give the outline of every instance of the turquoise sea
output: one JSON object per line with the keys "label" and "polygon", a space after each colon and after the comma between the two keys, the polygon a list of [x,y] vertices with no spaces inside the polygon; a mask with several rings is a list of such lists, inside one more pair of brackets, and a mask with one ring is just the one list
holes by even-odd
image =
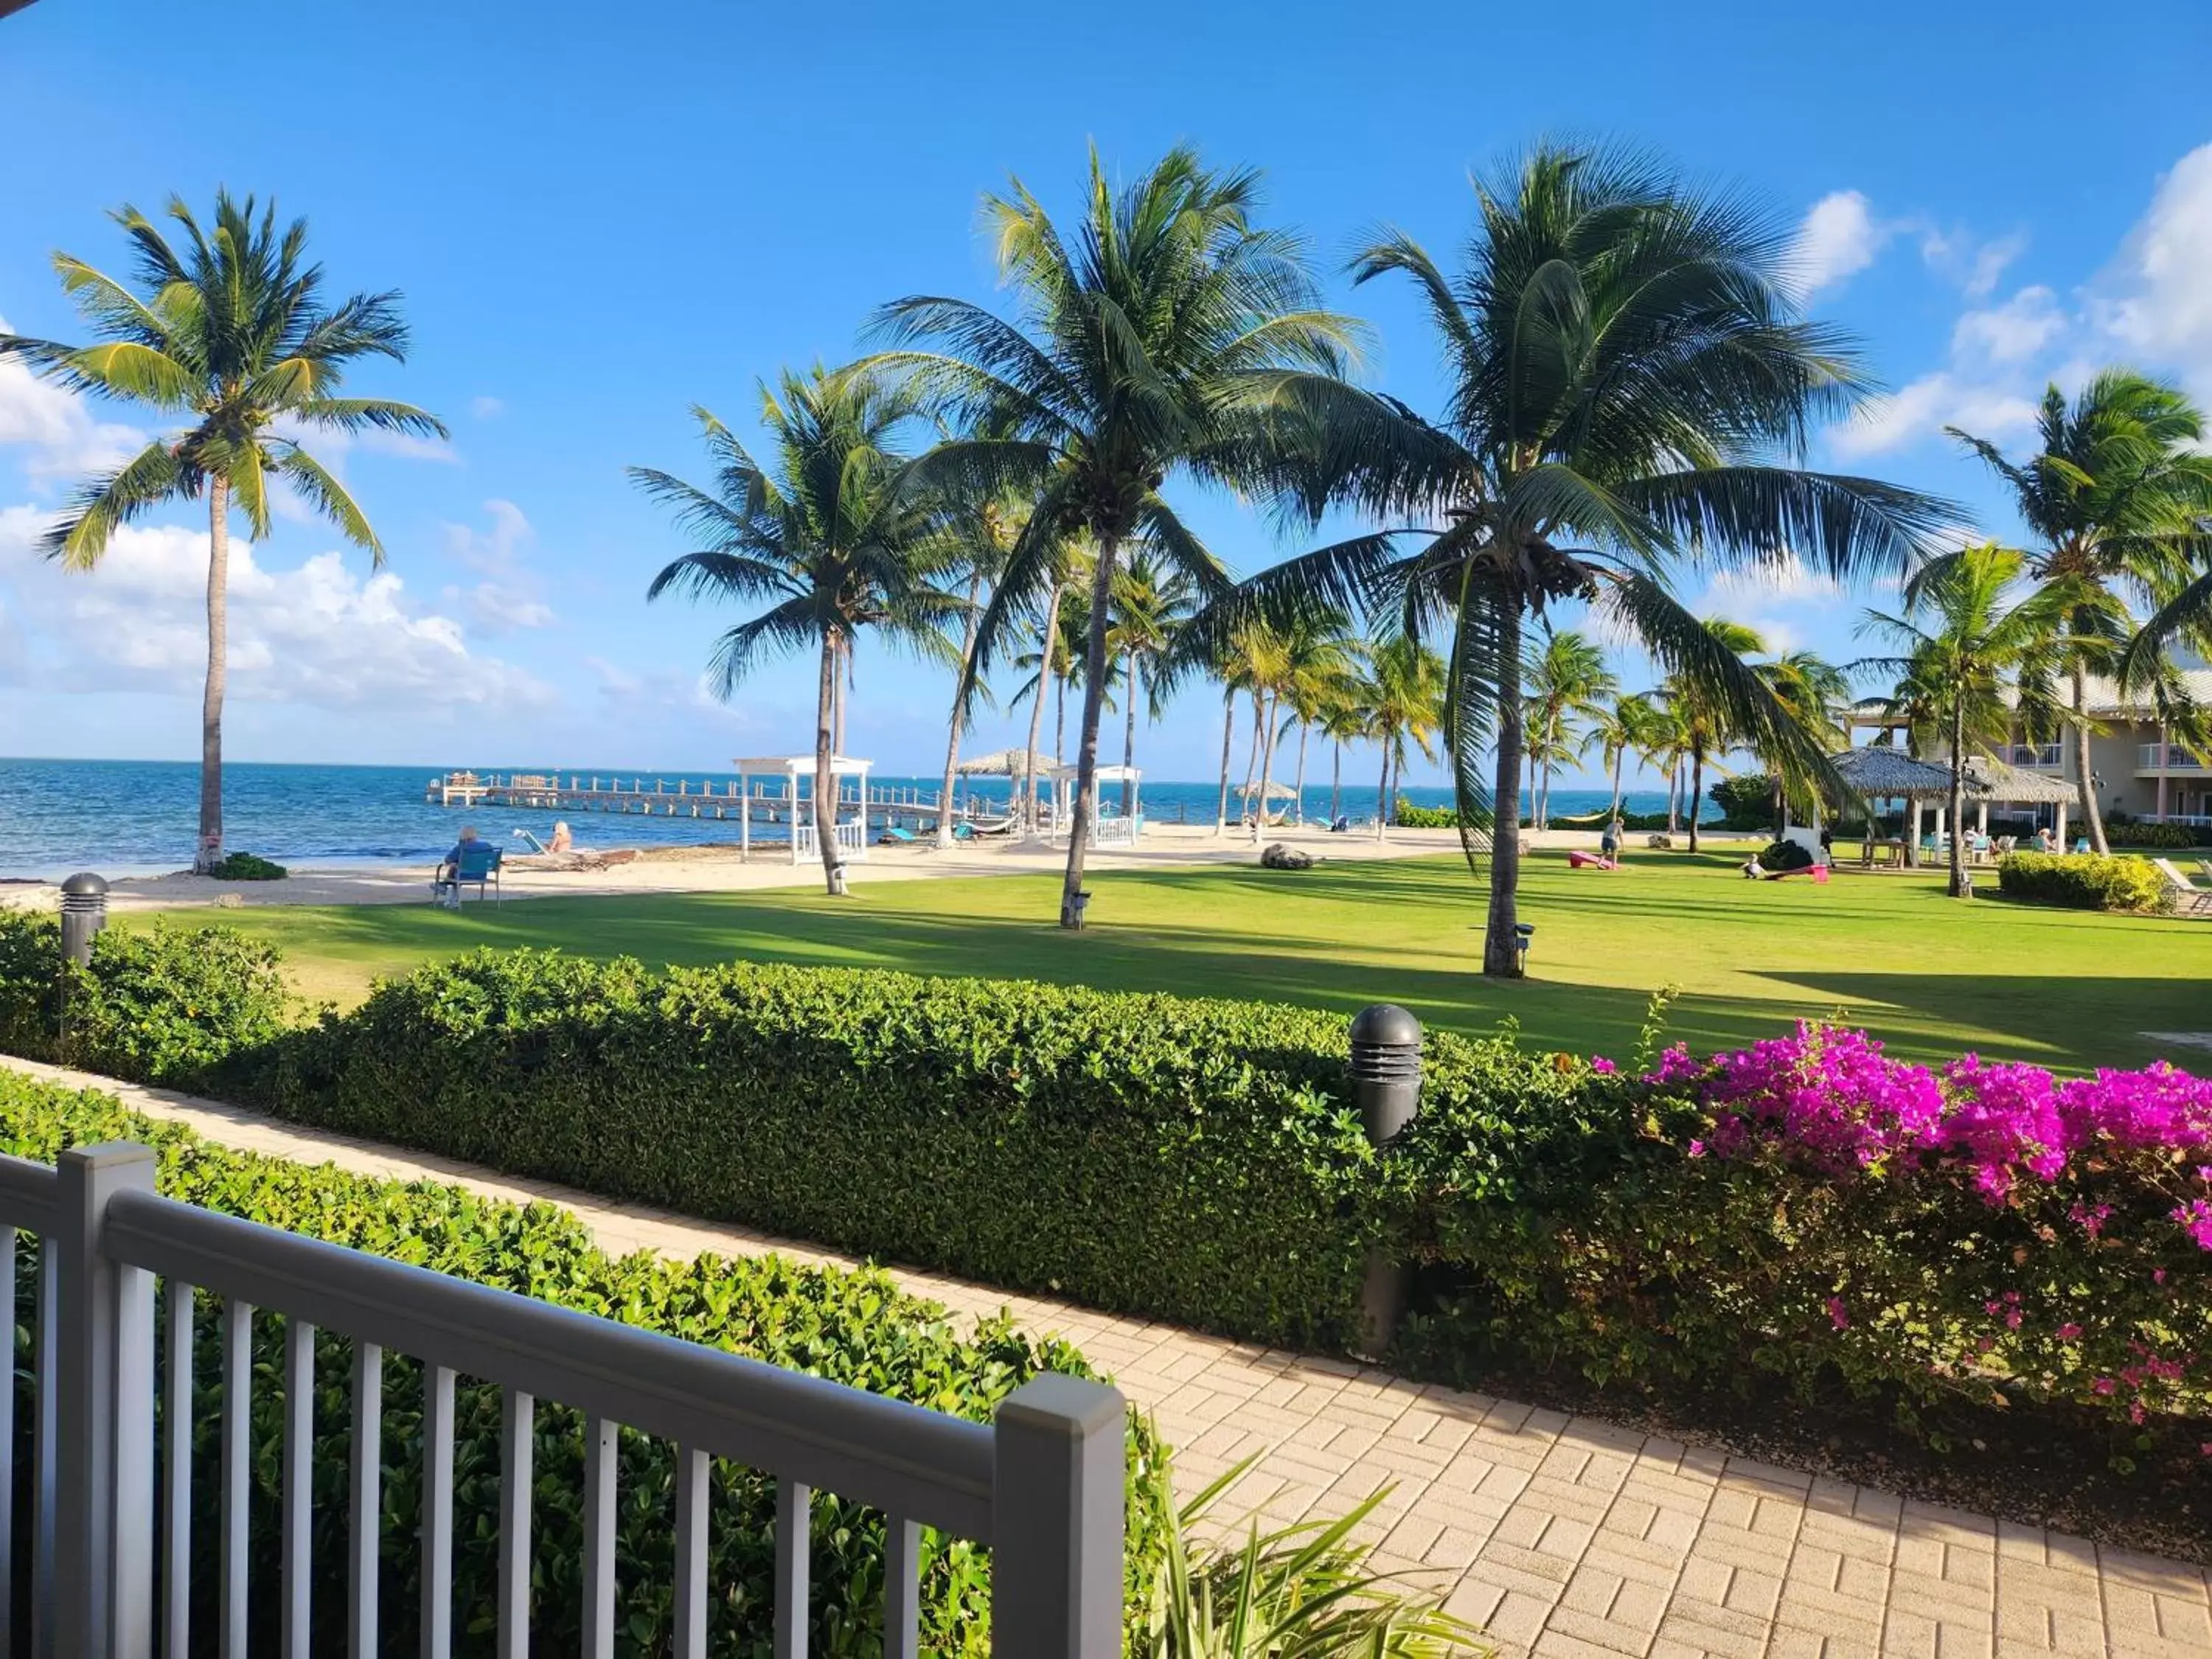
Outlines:
{"label": "turquoise sea", "polygon": [[[0,878],[52,878],[87,868],[111,875],[163,872],[189,866],[197,825],[198,767],[190,763],[0,759]],[[288,863],[319,865],[434,859],[452,844],[465,817],[459,811],[424,804],[424,785],[452,766],[356,766],[233,763],[225,768],[226,845]],[[735,841],[734,821],[568,812],[578,844],[599,848]],[[1154,822],[1212,823],[1218,783],[1146,781],[1142,787],[1142,811]],[[517,828],[544,836],[557,815],[550,811],[479,807],[466,816],[487,839],[518,846]],[[1554,788],[1554,817],[1601,810],[1607,792]],[[1352,817],[1372,817],[1376,790],[1346,781],[1340,808]],[[1306,817],[1326,822],[1332,793],[1325,779],[1304,792]],[[735,781],[733,774],[643,773],[645,782],[711,781],[719,788]],[[1410,785],[1401,793],[1419,805],[1448,805],[1447,788]],[[975,780],[972,792],[979,802],[1006,799],[1006,780]],[[879,775],[875,787],[935,789],[939,780]],[[1662,811],[1663,794],[1638,790],[1627,797],[1633,811]],[[477,763],[478,773],[552,769]],[[756,824],[756,840],[781,834]]]}

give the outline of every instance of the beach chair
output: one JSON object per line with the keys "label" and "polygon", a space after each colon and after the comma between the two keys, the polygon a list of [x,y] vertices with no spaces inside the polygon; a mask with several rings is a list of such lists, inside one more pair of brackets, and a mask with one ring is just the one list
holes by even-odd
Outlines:
{"label": "beach chair", "polygon": [[2164,878],[2173,897],[2176,914],[2187,915],[2212,915],[2212,890],[2199,889],[2167,858],[2152,860],[2154,866]]}
{"label": "beach chair", "polygon": [[480,902],[488,894],[495,903],[501,902],[500,874],[504,849],[480,844],[463,851],[450,876],[445,873],[446,866],[441,864],[433,881],[434,898],[442,898],[450,889],[457,908],[465,887],[473,884],[477,888]]}

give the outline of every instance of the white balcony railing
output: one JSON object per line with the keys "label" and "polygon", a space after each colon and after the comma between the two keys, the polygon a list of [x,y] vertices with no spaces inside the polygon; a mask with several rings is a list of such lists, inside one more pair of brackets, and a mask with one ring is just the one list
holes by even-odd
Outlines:
{"label": "white balcony railing", "polygon": [[2201,772],[2208,769],[2204,762],[2180,745],[2151,743],[2138,745],[2137,769],[2142,771]]}
{"label": "white balcony railing", "polygon": [[[709,1459],[726,1458],[769,1473],[778,1481],[774,1654],[803,1659],[807,1645],[809,1503],[818,1487],[883,1510],[888,1517],[884,1654],[911,1659],[918,1646],[919,1528],[988,1544],[994,1553],[991,1651],[1003,1659],[1108,1659],[1120,1650],[1125,1404],[1112,1389],[1060,1375],[1035,1378],[1006,1399],[990,1426],[157,1196],[152,1150],[120,1143],[64,1152],[58,1169],[0,1157],[0,1268],[12,1297],[18,1229],[40,1236],[29,1515],[13,1513],[13,1389],[0,1389],[0,1553],[26,1528],[31,1537],[33,1653],[118,1659],[184,1655],[191,1597],[215,1595],[223,1653],[244,1654],[248,1585],[252,1315],[260,1309],[285,1319],[281,1504],[283,1652],[306,1655],[311,1626],[314,1340],[318,1328],[353,1339],[351,1464],[344,1572],[349,1652],[377,1655],[384,1354],[405,1352],[422,1361],[424,1469],[419,1526],[426,1656],[449,1655],[453,1619],[454,1377],[462,1373],[503,1389],[496,1646],[503,1659],[529,1653],[532,1419],[540,1397],[585,1413],[583,1651],[606,1659],[614,1653],[617,1425],[673,1441],[679,1449],[673,1577],[674,1653],[689,1659],[705,1653]],[[192,1583],[191,1318],[196,1291],[221,1299],[222,1431],[216,1457],[222,1583]],[[168,1355],[185,1357],[155,1371],[156,1279]],[[9,1629],[9,1575],[0,1573],[0,1633]]]}
{"label": "white balcony railing", "polygon": [[2036,769],[2057,769],[2063,764],[2061,743],[2053,742],[2041,744],[2021,744],[2012,745],[2006,757],[2008,763],[2016,767]]}

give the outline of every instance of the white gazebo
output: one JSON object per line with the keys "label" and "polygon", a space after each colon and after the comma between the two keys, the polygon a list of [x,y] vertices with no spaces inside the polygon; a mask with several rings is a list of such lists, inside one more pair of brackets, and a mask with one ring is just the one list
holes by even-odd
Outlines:
{"label": "white gazebo", "polygon": [[[1094,847],[1133,846],[1141,835],[1143,818],[1137,788],[1142,770],[1129,766],[1099,764],[1094,769],[1095,784],[1101,794],[1101,810],[1090,826],[1089,844]],[[1051,781],[1054,813],[1049,839],[1057,839],[1060,830],[1073,823],[1073,804],[1080,769],[1076,766],[1055,764],[1047,769],[1041,764],[1039,772]],[[1131,786],[1132,813],[1108,816],[1103,810],[1103,787],[1126,781]]]}
{"label": "white gazebo", "polygon": [[[817,769],[816,757],[811,753],[801,756],[740,757],[732,763],[739,777],[741,856],[749,861],[754,777],[782,778],[784,786],[780,796],[789,817],[791,861],[794,866],[818,855],[812,809],[812,786]],[[872,763],[871,760],[834,755],[830,758],[835,816],[845,808],[844,780],[857,779],[856,793],[851,802],[857,813],[850,821],[836,817],[834,834],[847,861],[864,861],[866,857],[866,778]]]}

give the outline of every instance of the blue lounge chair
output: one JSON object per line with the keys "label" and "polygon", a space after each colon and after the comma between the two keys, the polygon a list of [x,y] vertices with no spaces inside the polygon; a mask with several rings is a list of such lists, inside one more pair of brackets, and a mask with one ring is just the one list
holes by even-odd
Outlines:
{"label": "blue lounge chair", "polygon": [[471,884],[477,886],[480,902],[489,893],[495,903],[501,901],[500,874],[503,849],[480,843],[463,850],[448,874],[447,865],[441,864],[433,878],[434,899],[442,900],[449,890],[457,908],[461,897],[461,890]]}

